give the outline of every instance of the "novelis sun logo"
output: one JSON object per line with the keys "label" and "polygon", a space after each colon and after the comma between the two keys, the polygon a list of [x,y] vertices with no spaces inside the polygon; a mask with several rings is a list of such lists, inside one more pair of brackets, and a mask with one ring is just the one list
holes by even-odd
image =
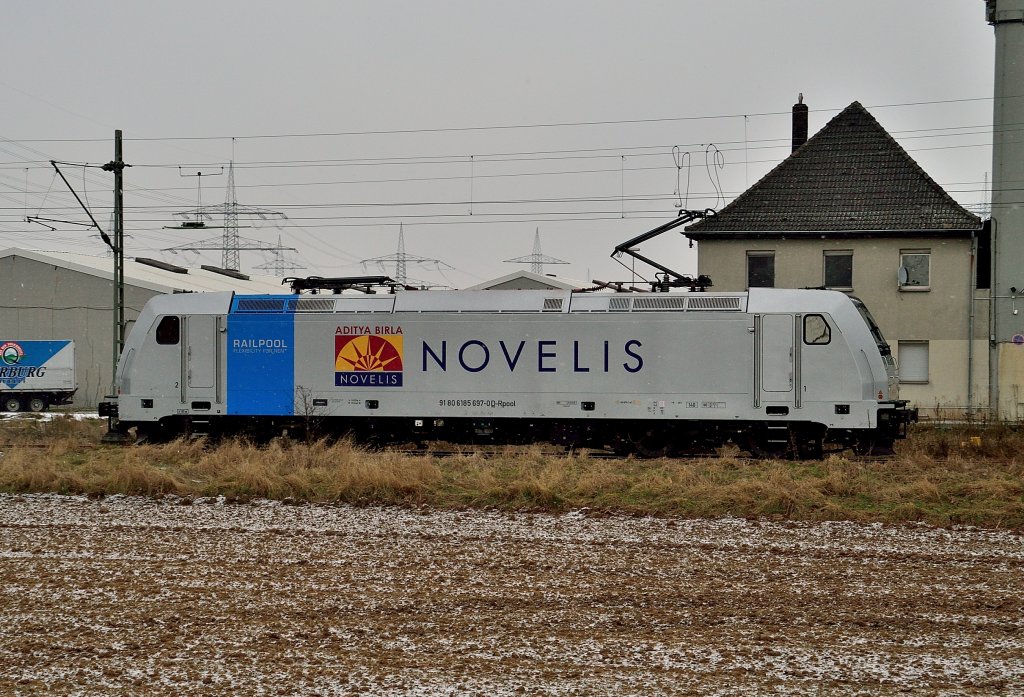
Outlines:
{"label": "novelis sun logo", "polygon": [[335,364],[336,386],[373,387],[400,387],[403,383],[403,336],[399,334],[335,334]]}
{"label": "novelis sun logo", "polygon": [[0,347],[0,360],[5,365],[16,365],[20,363],[25,354],[21,346],[14,342],[5,342]]}

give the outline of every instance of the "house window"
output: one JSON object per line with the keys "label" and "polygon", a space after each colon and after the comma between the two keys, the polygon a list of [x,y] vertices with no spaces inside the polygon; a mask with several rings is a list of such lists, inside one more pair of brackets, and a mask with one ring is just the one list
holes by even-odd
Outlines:
{"label": "house window", "polygon": [[929,379],[929,345],[927,341],[898,341],[898,367],[900,383],[927,383]]}
{"label": "house window", "polygon": [[928,290],[930,283],[930,252],[926,250],[906,250],[901,252],[901,263],[899,271],[899,286],[901,290]]}
{"label": "house window", "polygon": [[775,252],[770,252],[752,251],[747,253],[747,287],[775,287],[775,270],[774,266]]}
{"label": "house window", "polygon": [[828,289],[853,290],[853,251],[824,251],[824,270],[823,275],[824,281],[823,285]]}

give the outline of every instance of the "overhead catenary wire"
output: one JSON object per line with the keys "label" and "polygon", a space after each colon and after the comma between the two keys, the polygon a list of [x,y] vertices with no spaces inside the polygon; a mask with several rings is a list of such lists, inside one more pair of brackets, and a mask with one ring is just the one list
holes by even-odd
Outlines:
{"label": "overhead catenary wire", "polygon": [[[287,223],[292,234],[303,235],[309,249],[319,242],[315,252],[339,257],[342,248],[328,242],[338,238],[323,231],[396,224],[399,218],[413,220],[419,225],[503,224],[619,220],[623,218],[661,218],[674,212],[672,195],[647,181],[660,171],[680,173],[671,158],[671,146],[643,144],[628,148],[501,149],[472,157],[469,173],[445,171],[447,166],[465,166],[469,154],[299,159],[258,159],[237,165],[252,171],[267,170],[264,180],[237,185],[253,192],[267,189],[310,190],[309,202],[272,204],[296,217]],[[160,247],[159,226],[147,227],[152,223],[166,223],[160,212],[187,206],[189,201],[179,194],[195,187],[140,186],[135,182],[127,187],[135,204],[125,207],[140,243]],[[456,196],[430,197],[346,195],[327,199],[313,187],[435,183],[440,194],[445,183],[469,179],[471,216],[446,210],[444,206],[467,205]],[[892,133],[900,142],[924,146],[906,149],[911,153],[990,147],[991,129],[981,125],[914,129]],[[552,188],[552,193],[562,193],[557,178],[610,178],[606,181],[591,179],[582,183],[594,192],[588,196],[551,195],[485,196],[502,191],[484,182],[521,181]],[[4,141],[2,150],[19,160],[10,164],[26,174],[15,195],[2,200],[17,203],[22,211],[30,210],[42,190],[30,186],[30,166],[20,157],[32,152],[29,144],[49,140]],[[780,150],[780,156],[728,163],[748,165],[779,162],[789,139],[778,138],[721,142],[722,153],[742,151],[770,153]],[[663,119],[631,119],[615,122],[577,122],[503,125],[495,129],[526,127],[540,128],[643,123],[717,118],[704,116]],[[455,132],[489,130],[476,126],[464,128],[424,129],[316,134],[271,134],[266,137],[334,137],[339,135]],[[69,199],[51,191],[40,206],[41,213],[74,208]],[[690,196],[725,200],[739,193],[712,182],[713,191],[690,191]],[[83,190],[109,188],[108,178],[83,170]],[[332,177],[314,176],[318,167],[353,167],[353,176]],[[559,162],[600,162],[617,160],[614,167],[548,167]],[[149,161],[136,164],[141,169],[188,166],[196,164]],[[386,177],[388,167],[400,167],[420,176]],[[981,98],[892,105],[907,106],[990,100]],[[291,176],[269,177],[271,170],[300,171],[301,182]],[[789,116],[789,110],[771,113],[734,115],[724,117]],[[949,192],[965,195],[979,192],[968,183]],[[606,195],[614,175],[617,195]],[[625,192],[624,177],[633,174],[629,193]],[[85,247],[90,243],[74,239],[65,243]],[[17,209],[0,207],[0,220],[7,219],[3,211]],[[102,203],[95,204],[96,211],[110,210]],[[244,140],[265,136],[234,136]],[[49,158],[37,151],[41,163]],[[635,164],[625,167],[627,155]],[[59,233],[46,238],[59,241]],[[128,141],[162,140],[132,138]],[[986,142],[962,142],[975,138]],[[667,175],[662,185],[669,187]]]}
{"label": "overhead catenary wire", "polygon": [[[580,203],[666,202],[666,212],[671,212],[668,206],[676,207],[676,192],[665,192],[641,194],[625,197],[617,194],[573,197],[554,197],[476,200],[472,203],[478,206],[509,206]],[[339,203],[280,204],[275,207],[289,210],[309,210],[379,208],[396,209],[400,208],[451,207],[468,206],[470,200],[447,199],[425,201],[411,200],[371,201]],[[165,213],[173,215],[166,207],[132,206],[124,209],[129,212],[139,214],[134,219],[136,223],[164,221],[165,217],[138,217],[147,213]],[[721,198],[723,194],[734,196],[742,192],[718,190],[690,192],[702,198],[715,197]],[[46,210],[56,214],[76,210],[75,206],[50,206]],[[989,190],[983,187],[951,190],[960,193],[984,193]],[[343,219],[351,216],[347,214],[334,216],[314,216],[323,219]],[[873,202],[869,210],[883,210],[889,206]],[[291,214],[290,218],[296,220],[309,219],[315,217]],[[1024,191],[1022,187],[1002,188],[1002,191]],[[273,227],[274,221],[263,221],[264,226]],[[0,211],[18,209],[18,207],[0,207]],[[96,207],[100,211],[110,211],[109,207]],[[891,204],[894,209],[902,208],[903,204]],[[881,196],[885,190],[878,190]]]}
{"label": "overhead catenary wire", "polygon": [[[305,132],[234,135],[175,136],[128,136],[123,139],[127,142],[241,140],[293,138],[335,137],[376,135],[424,134],[522,129],[538,129],[595,126],[664,123],[709,120],[735,119],[745,117],[763,117],[788,115],[790,111],[753,112],[724,114],[677,116],[619,119],[484,125],[476,126],[460,126],[321,132]],[[916,106],[946,105],[950,104],[993,101],[993,96],[976,97],[866,105],[868,110]],[[104,142],[108,139],[92,138],[59,138],[41,139],[22,139],[22,142]],[[838,113],[844,107],[811,109],[811,113]]]}
{"label": "overhead catenary wire", "polygon": [[[377,184],[411,182],[449,181],[465,179],[465,175],[442,175],[419,177],[364,177],[329,181],[323,180],[294,182],[286,181],[240,185],[240,188],[295,188],[352,184]],[[568,168],[556,171],[541,170],[486,173],[475,172],[475,167],[471,174],[471,182],[477,179],[497,180],[503,178],[528,178],[565,176],[598,175],[614,172],[614,168],[592,168],[588,169]],[[182,190],[187,187],[157,188],[156,187],[129,187],[136,198],[143,198],[157,202],[166,201],[178,206],[183,199],[173,194],[174,190]],[[595,157],[617,157],[611,149],[586,149],[576,152],[570,151],[529,151],[536,152],[569,153],[563,159],[580,159],[578,152],[589,152]],[[920,135],[911,137],[945,137],[966,135],[961,133],[952,134],[947,131],[955,128],[962,129],[966,127],[945,127],[933,129],[921,129]],[[427,205],[414,202],[356,202],[351,206],[368,205]],[[988,142],[964,145],[946,146],[931,149],[973,147],[989,147]],[[493,159],[508,161],[527,161],[522,155],[512,153],[510,157]],[[628,171],[658,171],[662,166],[632,167]],[[658,157],[664,153],[656,152],[637,152],[636,157]],[[751,161],[747,159],[744,164],[776,162],[776,159]],[[302,206],[295,206],[291,204],[277,204],[293,210],[301,210]],[[623,175],[626,171],[622,164],[623,158],[618,156],[620,160],[619,175]],[[379,159],[370,160],[359,158],[363,163],[378,164]],[[27,188],[21,192],[27,203],[30,193]],[[543,159],[556,160],[564,156],[552,157],[546,154]],[[782,139],[770,139],[765,143],[781,143]],[[410,162],[409,158],[400,158],[392,162]],[[957,189],[954,193],[971,193],[970,190]],[[763,149],[784,147],[768,144]],[[311,161],[296,161],[304,166]],[[620,191],[620,199],[623,204],[625,198]],[[620,216],[625,216],[625,211],[620,209]],[[342,162],[326,161],[333,165]],[[427,164],[420,159],[416,163]],[[641,146],[649,149],[655,146]],[[435,202],[440,206],[445,202]]]}
{"label": "overhead catenary wire", "polygon": [[[594,121],[533,124],[503,124],[498,127],[548,127],[552,126],[593,125],[601,123],[617,123],[621,124],[702,119],[729,118],[743,116],[746,121],[751,116],[777,116],[788,115],[787,110],[777,112],[763,112],[751,114],[699,115],[691,117],[676,117],[645,119],[630,119],[601,122]],[[605,152],[610,157],[616,157],[615,148],[590,148],[590,149],[551,151],[528,151],[521,153],[496,153],[496,160],[522,160],[536,157],[535,153],[543,155],[543,159],[580,159],[581,155],[599,157]],[[286,187],[321,186],[350,183],[386,183],[406,181],[442,181],[464,177],[445,177],[360,178],[342,181],[280,182],[261,184],[246,184],[245,187]],[[599,174],[611,168],[589,170],[568,169],[558,172],[537,171],[523,172],[510,172],[487,174],[472,172],[472,179],[483,178],[568,176],[582,174]],[[973,126],[953,126],[898,132],[906,134],[906,138],[927,137],[959,137],[972,134],[952,133],[948,131],[977,127]],[[134,187],[129,187],[137,192],[137,196],[156,201],[169,200],[179,203],[182,199],[171,194],[173,188],[166,189]],[[877,105],[869,107],[873,109],[902,106],[918,106],[932,104],[987,101],[989,97],[978,98],[952,99]],[[451,131],[488,129],[488,126],[478,127],[451,127],[443,129],[397,129],[397,132],[435,132],[439,130]],[[637,146],[649,152],[637,152],[636,156],[658,156],[662,146]],[[272,164],[295,164],[303,167],[317,161],[306,161],[263,163],[256,162],[253,166],[260,166]],[[765,140],[764,149],[783,147],[781,139]],[[987,147],[989,143],[979,143],[944,147]],[[357,158],[362,161],[377,165],[381,159]],[[337,161],[325,160],[326,165],[345,164],[346,160]],[[410,158],[388,159],[388,161],[409,163]],[[751,161],[747,158],[745,164],[765,162],[774,162],[775,160],[763,160]],[[832,109],[815,109],[814,112],[832,112]],[[23,147],[28,151],[29,147],[17,141],[17,147]],[[309,133],[297,135],[312,137],[320,134]],[[421,156],[416,160],[420,163],[427,164]],[[27,186],[24,194],[27,201],[29,194]],[[743,142],[744,147],[749,148],[749,142]],[[239,138],[232,136],[232,144]],[[10,139],[6,139],[7,143],[16,144]],[[464,162],[463,156],[450,156],[459,158]],[[660,168],[650,167],[649,172]],[[473,160],[483,159],[488,156],[482,156]],[[287,136],[293,134],[269,134]],[[620,167],[620,175],[625,171]],[[336,135],[335,132],[323,135]],[[94,139],[98,142],[107,139]],[[639,167],[634,171],[642,171]],[[36,150],[41,155],[46,155]]]}
{"label": "overhead catenary wire", "polygon": [[[367,178],[319,181],[289,182],[273,182],[254,184],[240,184],[237,188],[286,188],[320,186],[422,182],[435,182],[467,180],[471,177],[465,174],[421,177]],[[620,173],[624,170],[629,172],[656,171],[670,171],[670,167],[665,165],[650,166],[579,169],[567,169],[552,171],[513,172],[485,174],[473,173],[473,179],[489,179],[563,176]],[[163,187],[158,189],[152,188],[136,188],[130,190],[153,200],[164,200],[164,196],[159,196],[162,192],[187,190],[191,187]],[[949,149],[965,147],[988,147],[988,143],[964,146],[951,146],[947,148],[929,148],[907,151],[911,153],[939,149]],[[777,159],[751,161],[750,164],[778,163]],[[176,206],[187,205],[179,202],[185,200],[178,198],[167,198]]]}
{"label": "overhead catenary wire", "polygon": [[[320,204],[283,204],[277,207],[292,211],[288,217],[293,220],[389,219],[409,215],[408,209],[423,208],[442,209],[442,212],[429,212],[414,214],[420,217],[457,217],[462,211],[443,211],[443,209],[468,205],[469,201],[449,200],[419,201],[405,200]],[[570,204],[619,204],[619,208],[627,201],[634,204],[663,202],[665,212],[669,214],[674,206],[675,193],[664,192],[655,194],[624,197],[616,195],[573,197],[502,199],[478,200],[474,202],[478,208],[473,215],[495,215],[494,211],[486,211],[483,207],[496,207],[500,208],[532,206],[525,214],[542,214],[551,215],[552,211],[540,207]],[[127,212],[134,214],[134,224],[165,222],[168,215],[174,214],[163,208],[137,207],[126,207]],[[66,214],[75,210],[74,206],[51,206],[40,210],[55,215]],[[902,208],[902,203],[883,204],[876,201],[867,209],[880,211],[889,208],[896,210]],[[366,215],[355,215],[354,211],[380,208],[397,211],[393,213]],[[322,211],[335,209],[347,211],[334,215],[301,215],[303,211]],[[983,187],[953,190],[955,192],[986,194],[989,190]],[[720,197],[722,193],[717,190],[712,192],[696,192],[701,198]],[[0,207],[0,210],[20,210],[20,206]],[[109,212],[109,207],[95,207],[99,213]],[[520,211],[512,212],[505,210],[502,215],[524,214]],[[780,210],[786,210],[792,204],[780,203]],[[1018,205],[1019,201],[1011,200],[1001,205]],[[268,221],[262,226],[273,227],[274,221]],[[1012,188],[1004,191],[1020,191],[1024,189]],[[147,212],[156,216],[145,217]],[[574,212],[581,212],[576,205]]]}
{"label": "overhead catenary wire", "polygon": [[[675,147],[703,149],[707,143],[693,143],[684,144],[639,145],[615,147],[497,152],[472,155],[477,162],[535,161],[613,158],[626,154],[636,157],[660,157]],[[401,165],[465,164],[468,154],[447,154],[280,160],[235,162],[236,169],[254,168],[331,167]],[[905,130],[889,132],[899,140],[963,137],[974,135],[987,136],[993,133],[992,126],[978,125]],[[747,143],[730,140],[715,142],[723,152],[789,149],[791,140],[785,138],[754,139]],[[145,162],[133,163],[133,167],[170,169],[221,166],[222,162]],[[14,167],[22,170],[27,163],[34,168],[47,168],[49,159],[29,160],[21,159],[0,163],[0,169]],[[1011,128],[1005,127],[995,132],[1006,133],[1017,133],[1024,130],[1024,124],[1013,124]],[[965,130],[966,129],[986,129],[965,133],[935,133],[935,131]],[[750,142],[764,144],[751,146]],[[988,143],[975,144],[982,147]]]}

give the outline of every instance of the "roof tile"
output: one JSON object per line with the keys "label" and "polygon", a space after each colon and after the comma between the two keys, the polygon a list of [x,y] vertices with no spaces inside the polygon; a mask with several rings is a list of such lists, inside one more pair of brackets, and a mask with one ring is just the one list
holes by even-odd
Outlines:
{"label": "roof tile", "polygon": [[761,233],[913,231],[960,231],[978,229],[982,221],[951,198],[885,130],[859,102],[853,102],[804,144],[715,216],[710,216],[686,228],[686,234],[695,233],[694,237],[742,236],[746,233]]}

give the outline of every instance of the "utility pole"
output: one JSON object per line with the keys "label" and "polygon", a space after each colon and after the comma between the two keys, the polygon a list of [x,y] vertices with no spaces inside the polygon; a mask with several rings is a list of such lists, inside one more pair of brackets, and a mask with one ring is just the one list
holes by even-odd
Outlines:
{"label": "utility pole", "polygon": [[122,131],[118,128],[115,132],[115,145],[114,160],[104,165],[101,169],[114,173],[114,238],[112,249],[114,257],[113,300],[112,367],[111,394],[113,394],[114,382],[118,360],[124,344],[125,319],[124,314],[124,221],[123,198],[123,170],[125,166],[122,154]]}
{"label": "utility pole", "polygon": [[[123,162],[122,147],[122,131],[118,128],[115,132],[115,144],[114,160],[102,166],[102,170],[114,173],[114,205],[113,226],[114,238],[112,243],[101,233],[113,252],[114,260],[113,289],[113,314],[111,395],[116,395],[116,374],[117,364],[124,344],[125,320],[124,297],[124,219],[123,196],[123,170],[127,165]],[[104,443],[122,443],[127,441],[127,434],[114,428],[114,416],[108,419],[108,430],[102,439]]]}
{"label": "utility pole", "polygon": [[[112,351],[111,395],[116,395],[116,373],[117,365],[124,343],[125,323],[124,292],[124,220],[123,197],[123,169],[131,166],[124,163],[122,152],[122,131],[118,128],[115,132],[115,147],[114,160],[100,167],[103,171],[112,172],[114,176],[114,203],[113,224],[114,240],[110,238],[99,225],[89,208],[78,195],[59,167],[57,161],[50,159],[50,163],[91,221],[90,227],[95,227],[104,243],[109,247],[114,256],[112,318]],[[125,434],[113,428],[113,417],[111,415],[109,432],[104,436],[104,442],[124,442]],[[25,218],[31,222],[39,222],[43,224],[43,219]],[[82,166],[96,166],[87,164]]]}

